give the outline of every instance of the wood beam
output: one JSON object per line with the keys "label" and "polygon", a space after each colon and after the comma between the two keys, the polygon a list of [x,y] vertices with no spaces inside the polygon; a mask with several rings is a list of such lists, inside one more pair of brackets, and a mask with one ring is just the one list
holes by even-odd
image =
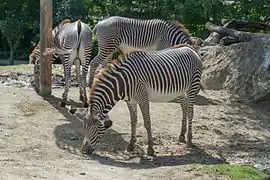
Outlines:
{"label": "wood beam", "polygon": [[52,59],[51,55],[44,56],[43,54],[46,48],[51,48],[52,32],[52,0],[40,0],[40,55],[41,53],[40,60],[40,64],[39,71],[40,69],[39,87],[39,94],[42,96],[49,96],[51,95],[52,87],[51,89],[52,83],[51,77],[52,71]]}

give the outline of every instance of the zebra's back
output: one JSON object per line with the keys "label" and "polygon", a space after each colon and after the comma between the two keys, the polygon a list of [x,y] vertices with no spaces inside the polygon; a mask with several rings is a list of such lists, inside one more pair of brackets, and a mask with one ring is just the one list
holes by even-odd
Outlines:
{"label": "zebra's back", "polygon": [[147,86],[149,99],[151,101],[170,101],[186,92],[190,87],[193,82],[193,78],[196,76],[201,76],[202,63],[199,57],[195,51],[188,47],[181,47],[174,49],[168,49],[156,52],[138,52],[128,57],[125,61],[123,67],[127,67],[133,70],[132,73],[136,74],[139,82],[144,84]]}
{"label": "zebra's back", "polygon": [[181,48],[168,49],[155,52],[138,52],[128,55],[119,63],[114,63],[98,77],[96,82],[93,86],[91,96],[96,92],[106,87],[103,91],[110,94],[112,93],[115,100],[120,99],[130,101],[134,99],[136,95],[135,92],[139,85],[142,85],[148,92],[149,101],[160,102],[170,101],[179,96],[183,95],[195,85],[199,89],[202,70],[202,64],[199,56],[191,47],[179,47]]}
{"label": "zebra's back", "polygon": [[179,24],[165,21],[160,19],[137,19],[115,16],[103,20],[99,22],[96,26],[93,31],[97,31],[98,37],[103,40],[106,39],[110,39],[114,38],[118,41],[120,49],[124,52],[130,51],[128,49],[147,51],[154,51],[164,49],[179,43],[190,43],[189,35],[187,31],[184,27]]}

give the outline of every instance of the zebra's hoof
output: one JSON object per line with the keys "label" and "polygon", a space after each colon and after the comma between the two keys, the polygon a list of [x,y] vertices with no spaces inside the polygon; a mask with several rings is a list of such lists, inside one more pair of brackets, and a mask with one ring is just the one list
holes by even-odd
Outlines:
{"label": "zebra's hoof", "polygon": [[181,135],[180,134],[178,141],[178,142],[182,143],[186,143],[185,136]]}
{"label": "zebra's hoof", "polygon": [[187,148],[192,148],[193,146],[192,142],[188,141],[186,145]]}
{"label": "zebra's hoof", "polygon": [[147,151],[147,155],[152,156],[154,156],[155,153],[153,148],[152,147],[148,147]]}
{"label": "zebra's hoof", "polygon": [[89,107],[88,103],[84,103],[84,108],[88,108]]}
{"label": "zebra's hoof", "polygon": [[134,151],[134,145],[130,144],[128,144],[127,149],[128,152],[130,152]]}
{"label": "zebra's hoof", "polygon": [[65,107],[66,105],[67,104],[63,101],[60,103],[61,107]]}

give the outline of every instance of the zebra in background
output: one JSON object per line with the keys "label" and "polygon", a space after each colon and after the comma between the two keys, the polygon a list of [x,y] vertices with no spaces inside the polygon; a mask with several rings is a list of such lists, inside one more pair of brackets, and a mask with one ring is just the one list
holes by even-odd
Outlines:
{"label": "zebra in background", "polygon": [[[79,98],[84,104],[85,108],[89,105],[87,104],[86,85],[86,81],[89,65],[91,60],[92,46],[92,30],[88,25],[84,23],[79,20],[75,22],[71,23],[70,19],[65,19],[56,26],[52,31],[52,47],[58,50],[53,53],[52,60],[54,60],[59,56],[64,67],[64,71],[65,83],[64,91],[62,95],[63,101],[60,105],[65,106],[67,99],[69,89],[71,82],[71,67],[74,62],[76,69],[76,75],[78,80],[80,97]],[[29,57],[29,63],[39,64],[40,53],[39,44],[35,47],[33,51]],[[39,72],[39,69],[35,65],[35,74]],[[82,67],[82,74],[81,71],[80,64]]]}
{"label": "zebra in background", "polygon": [[112,16],[97,23],[92,32],[97,34],[98,45],[99,51],[97,56],[91,61],[90,65],[90,69],[89,86],[91,86],[93,82],[96,69],[101,63],[103,68],[106,66],[107,62],[111,61],[113,53],[117,51],[124,52],[122,53],[126,54],[133,51],[156,51],[171,47],[178,44],[184,43],[188,44],[192,44],[189,33],[182,24],[175,22],[170,22],[158,19],[146,20],[134,19],[116,16]]}
{"label": "zebra in background", "polygon": [[182,104],[184,104],[183,113],[182,126],[179,138],[179,142],[185,142],[185,135],[187,131],[187,147],[192,147],[192,123],[195,99],[201,87],[201,83],[202,63],[200,57],[192,47],[186,44],[183,44],[155,52],[137,52],[125,56],[124,60],[119,62],[117,61],[114,62],[98,76],[91,89],[89,95],[89,108],[79,108],[69,107],[69,112],[76,115],[84,121],[85,135],[82,146],[82,153],[92,153],[96,145],[106,129],[113,125],[108,115],[109,111],[113,108],[118,101],[124,100],[128,106],[130,112],[131,128],[131,139],[127,149],[129,151],[134,150],[134,145],[136,141],[137,109],[137,103],[141,110],[144,121],[144,126],[146,129],[148,137],[148,144],[147,155],[154,155],[150,116],[149,109],[149,102],[167,102],[181,96]]}

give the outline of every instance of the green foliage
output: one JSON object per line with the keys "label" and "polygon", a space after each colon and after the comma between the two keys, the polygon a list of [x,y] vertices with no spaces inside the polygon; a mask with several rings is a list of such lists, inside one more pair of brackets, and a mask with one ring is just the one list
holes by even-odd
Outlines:
{"label": "green foliage", "polygon": [[216,176],[223,175],[221,176],[226,176],[233,180],[239,180],[243,179],[254,180],[270,180],[270,174],[259,170],[252,166],[246,165],[234,165],[222,164],[219,164],[215,165],[209,165],[207,166],[205,165],[201,167],[202,171],[203,171]]}

